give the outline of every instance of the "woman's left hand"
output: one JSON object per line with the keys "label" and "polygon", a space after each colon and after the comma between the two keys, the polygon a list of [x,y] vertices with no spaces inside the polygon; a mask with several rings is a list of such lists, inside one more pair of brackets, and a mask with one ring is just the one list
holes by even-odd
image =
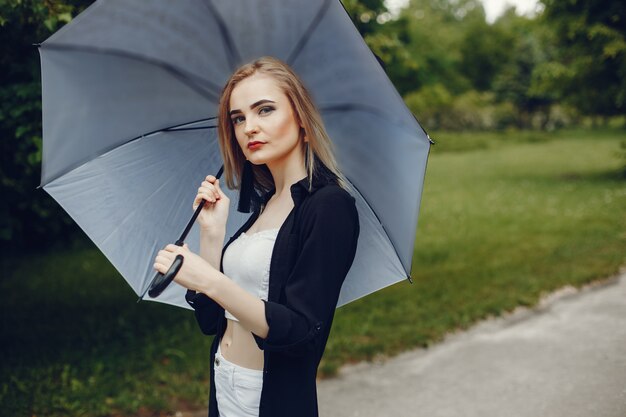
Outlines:
{"label": "woman's left hand", "polygon": [[174,279],[177,283],[189,289],[201,292],[205,292],[212,287],[212,281],[216,279],[215,269],[213,266],[198,255],[189,250],[188,245],[184,244],[182,247],[172,244],[168,244],[165,248],[157,253],[153,267],[162,274],[165,274],[172,264],[176,256],[180,254],[184,257],[182,265]]}

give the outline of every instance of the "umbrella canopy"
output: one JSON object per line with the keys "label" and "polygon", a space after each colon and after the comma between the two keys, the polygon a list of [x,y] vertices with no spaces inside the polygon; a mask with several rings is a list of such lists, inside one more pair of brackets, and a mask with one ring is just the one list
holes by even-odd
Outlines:
{"label": "umbrella canopy", "polygon": [[[341,290],[339,306],[409,277],[421,195],[430,142],[337,0],[233,0],[216,2],[208,0],[156,0],[139,2],[132,0],[99,0],[40,45],[43,107],[43,161],[41,186],[65,209],[139,295],[147,288],[154,274],[151,263],[159,249],[176,240],[192,213],[191,206],[200,182],[207,174],[215,174],[222,165],[215,126],[219,95],[223,85],[238,66],[264,55],[274,56],[290,64],[312,94],[336,149],[337,161],[354,188],[361,229],[355,260]],[[188,308],[181,285],[171,285],[155,300]],[[226,236],[232,235],[250,215],[230,209]],[[192,251],[199,250],[199,230],[194,225],[186,241]],[[237,200],[238,190],[224,190],[232,202]]]}

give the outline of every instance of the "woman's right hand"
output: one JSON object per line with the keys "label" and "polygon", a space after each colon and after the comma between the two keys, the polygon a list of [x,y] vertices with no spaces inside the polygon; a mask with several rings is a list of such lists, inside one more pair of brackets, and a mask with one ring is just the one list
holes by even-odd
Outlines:
{"label": "woman's right hand", "polygon": [[193,202],[193,208],[194,212],[203,199],[206,201],[197,219],[200,225],[201,230],[211,233],[216,233],[225,230],[229,209],[230,199],[220,190],[219,181],[214,175],[208,175],[202,183],[198,190],[198,193]]}

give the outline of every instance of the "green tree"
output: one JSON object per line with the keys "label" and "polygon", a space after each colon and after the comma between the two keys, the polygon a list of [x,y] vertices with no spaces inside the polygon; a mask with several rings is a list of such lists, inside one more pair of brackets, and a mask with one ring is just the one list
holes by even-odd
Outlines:
{"label": "green tree", "polygon": [[0,74],[0,141],[2,145],[0,171],[2,202],[0,209],[0,241],[3,247],[13,247],[39,246],[65,236],[76,229],[73,222],[61,208],[43,190],[35,191],[40,179],[40,168],[42,147],[41,134],[41,92],[39,59],[37,49],[32,44],[41,42],[87,6],[92,1],[78,1],[0,0],[0,66],[3,70]]}
{"label": "green tree", "polygon": [[483,19],[474,19],[467,27],[460,45],[461,55],[460,72],[470,80],[474,88],[480,91],[492,90],[494,77],[513,59],[513,51],[511,47],[515,42],[515,36],[508,25],[500,23],[490,25]]}
{"label": "green tree", "polygon": [[510,56],[493,80],[492,86],[498,102],[511,102],[517,110],[517,125],[521,128],[532,128],[532,116],[540,116],[542,129],[546,127],[549,121],[550,107],[558,97],[550,90],[537,87],[542,72],[537,72],[550,60],[555,53],[551,31],[536,20],[516,15],[512,8],[495,23],[500,26],[506,26],[511,33]]}
{"label": "green tree", "polygon": [[543,68],[544,72],[539,88],[556,92],[565,100],[586,114],[607,116],[625,113],[626,107],[626,9],[622,0],[541,0],[545,7],[543,18],[547,24],[554,29],[559,43],[560,51],[559,56]]}
{"label": "green tree", "polygon": [[471,83],[460,70],[463,58],[460,47],[463,40],[466,26],[476,21],[484,21],[485,17],[482,5],[478,0],[412,0],[401,13],[398,20],[388,27],[405,46],[405,53],[410,58],[401,60],[405,67],[400,70],[394,69],[389,73],[400,75],[400,82],[396,84],[401,94],[405,94],[429,85],[433,86],[439,84],[454,95],[459,94],[471,88]]}
{"label": "green tree", "polygon": [[371,49],[383,62],[387,74],[401,95],[415,89],[416,85],[416,75],[420,67],[416,61],[414,56],[407,47],[406,24],[406,18],[402,18],[380,25],[375,32],[368,33],[364,37],[365,41]]}

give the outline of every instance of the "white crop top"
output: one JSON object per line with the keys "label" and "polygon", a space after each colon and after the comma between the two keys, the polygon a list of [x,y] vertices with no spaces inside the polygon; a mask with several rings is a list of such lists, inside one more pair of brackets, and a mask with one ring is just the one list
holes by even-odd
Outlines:
{"label": "white crop top", "polygon": [[[264,300],[268,298],[270,264],[272,252],[279,228],[262,230],[250,235],[243,232],[229,245],[224,254],[222,262],[224,274],[250,293]],[[229,312],[225,309],[225,317],[235,321],[240,321]]]}

